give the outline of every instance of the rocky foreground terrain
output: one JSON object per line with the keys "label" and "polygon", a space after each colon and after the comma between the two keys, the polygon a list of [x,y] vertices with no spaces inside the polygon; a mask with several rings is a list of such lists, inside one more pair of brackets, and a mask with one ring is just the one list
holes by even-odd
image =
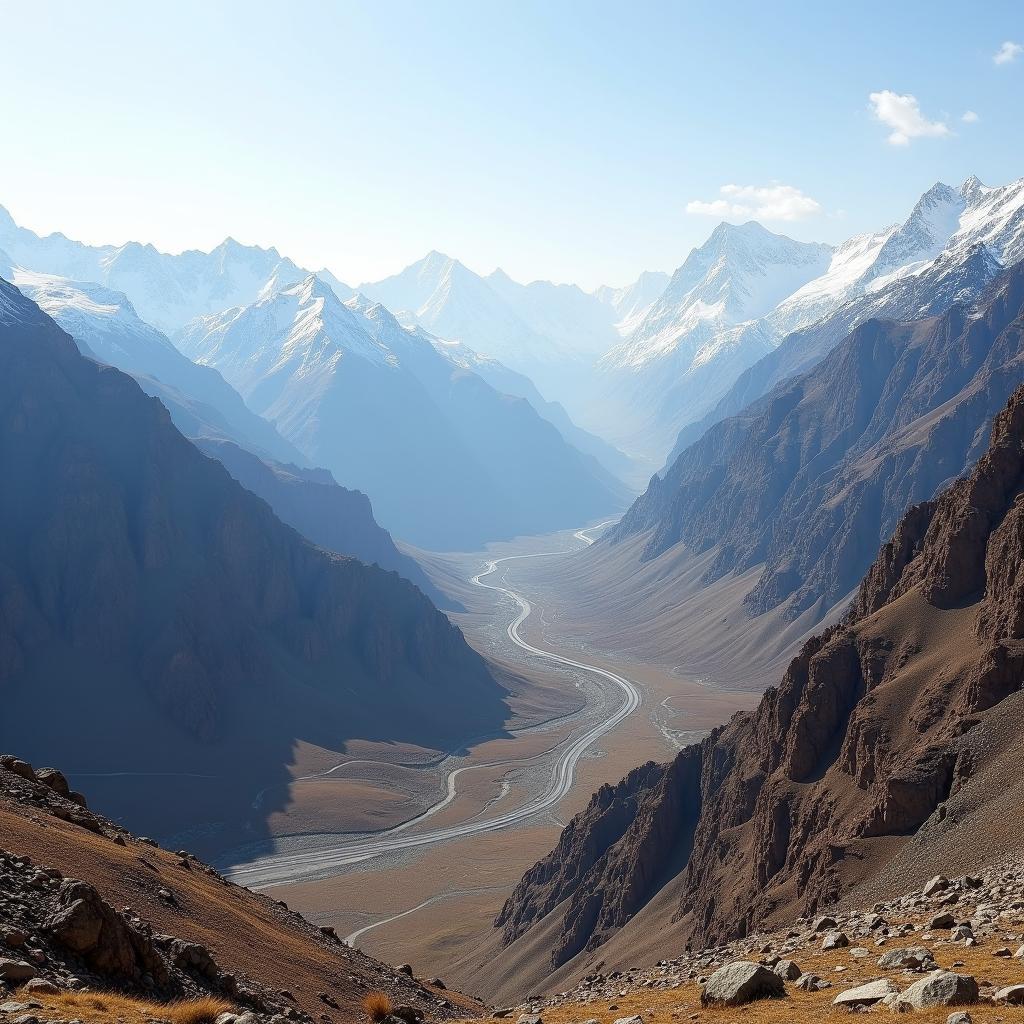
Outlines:
{"label": "rocky foreground terrain", "polygon": [[[72,1021],[172,1022],[183,1024],[245,1024],[344,1024],[363,1017],[362,1001],[373,992],[388,996],[397,1022],[409,1024],[480,1015],[483,1005],[446,990],[440,982],[424,983],[342,944],[331,928],[317,928],[281,903],[233,884],[186,851],[171,853],[90,811],[81,795],[70,790],[64,774],[54,769],[36,769],[13,755],[0,755],[0,1021],[21,1024]],[[186,1006],[198,1006],[194,1020],[176,1017]]]}
{"label": "rocky foreground terrain", "polygon": [[588,974],[572,989],[495,1012],[494,1019],[510,1019],[524,1024],[656,1024],[661,1022],[746,1020],[789,1022],[867,1012],[913,1013],[917,1019],[955,1024],[1024,1020],[1024,864],[1017,862],[954,880],[935,875],[923,888],[897,900],[877,903],[866,910],[848,910],[795,921],[790,929],[752,934],[745,939],[689,953],[648,968]]}

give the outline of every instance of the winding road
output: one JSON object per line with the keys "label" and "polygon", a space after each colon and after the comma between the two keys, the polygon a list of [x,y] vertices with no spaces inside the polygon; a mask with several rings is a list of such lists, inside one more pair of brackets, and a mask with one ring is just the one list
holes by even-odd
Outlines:
{"label": "winding road", "polygon": [[[522,559],[569,553],[572,549],[511,556],[490,561],[471,580],[474,585],[500,593],[511,599],[520,609],[506,629],[511,642],[528,653],[563,666],[587,672],[610,684],[614,705],[606,709],[607,714],[558,751],[545,789],[514,809],[488,817],[477,816],[460,824],[410,834],[410,830],[450,804],[456,795],[456,779],[462,773],[487,767],[496,767],[533,759],[512,759],[458,767],[449,774],[445,796],[422,813],[391,829],[345,841],[328,835],[329,847],[269,855],[230,870],[231,879],[252,888],[265,888],[327,875],[333,870],[388,854],[429,846],[454,839],[509,828],[557,804],[570,792],[579,760],[598,739],[616,727],[640,705],[640,693],[633,683],[612,671],[535,646],[522,638],[519,631],[533,609],[527,599],[501,582],[484,582],[504,563]],[[574,537],[589,545],[594,541],[587,535],[608,523],[575,532]]]}

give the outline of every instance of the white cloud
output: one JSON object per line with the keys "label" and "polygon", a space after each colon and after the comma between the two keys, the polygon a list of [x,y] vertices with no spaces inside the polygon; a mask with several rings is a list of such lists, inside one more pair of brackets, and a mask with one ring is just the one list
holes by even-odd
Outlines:
{"label": "white cloud", "polygon": [[974,110],[968,110],[962,115],[961,120],[965,123],[972,124],[979,121],[979,116]]}
{"label": "white cloud", "polygon": [[822,209],[820,203],[794,186],[781,184],[758,186],[727,184],[719,188],[720,198],[706,201],[694,200],[687,203],[686,210],[689,214],[711,216],[730,220],[750,218],[773,221],[794,221],[821,213]]}
{"label": "white cloud", "polygon": [[1001,65],[1011,63],[1024,52],[1024,46],[1016,42],[1007,40],[1003,42],[992,58],[993,62],[997,65]]}
{"label": "white cloud", "polygon": [[922,113],[917,98],[909,94],[902,95],[889,90],[871,93],[869,97],[875,118],[892,130],[887,138],[891,145],[907,146],[912,139],[922,137],[940,137],[950,135],[950,130],[944,122],[928,120]]}

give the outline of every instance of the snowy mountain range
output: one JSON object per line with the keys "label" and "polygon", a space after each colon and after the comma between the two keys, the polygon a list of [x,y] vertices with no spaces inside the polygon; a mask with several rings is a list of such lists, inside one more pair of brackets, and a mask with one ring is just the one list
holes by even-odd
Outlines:
{"label": "snowy mountain range", "polygon": [[164,334],[141,319],[126,295],[100,285],[72,281],[11,266],[9,260],[0,261],[0,276],[13,283],[74,338],[82,352],[132,375],[147,393],[162,400],[179,430],[190,438],[205,437],[232,441],[252,452],[278,460],[304,463],[301,453],[279,435],[273,426],[248,408],[238,393],[212,368],[196,365],[179,351]]}
{"label": "snowy mountain range", "polygon": [[828,272],[793,294],[759,322],[747,329],[764,332],[773,344],[771,351],[744,371],[712,407],[680,430],[667,464],[712,425],[738,412],[783,380],[810,369],[859,324],[872,317],[905,321],[942,313],[955,303],[969,303],[978,299],[1000,270],[1024,258],[1024,178],[992,189],[971,176],[957,190],[939,182],[922,196],[905,222],[873,235],[857,236],[837,248]]}
{"label": "snowy mountain range", "polygon": [[602,289],[590,294],[576,286],[537,281],[523,286],[499,269],[485,277],[474,273],[459,261],[441,253],[433,252],[392,277],[359,285],[359,291],[397,313],[404,322],[419,324],[439,337],[464,344],[531,378],[547,397],[562,402],[575,415],[587,408],[594,362],[621,339],[621,334],[660,293],[663,275],[649,274],[625,290]]}
{"label": "snowy mountain range", "polygon": [[81,282],[94,282],[128,295],[143,320],[170,335],[193,318],[254,300],[271,279],[279,287],[300,280],[306,273],[275,250],[243,245],[229,237],[209,253],[193,250],[176,255],[161,253],[151,245],[132,241],[120,246],[94,246],[75,241],[58,232],[44,237],[17,225],[6,210],[0,206],[0,249],[6,252],[12,262],[26,269]]}
{"label": "snowy mountain range", "polygon": [[[624,341],[601,360],[608,402],[616,402],[619,428],[610,438],[630,449],[659,450],[680,436],[692,439],[694,425],[703,422],[749,367],[767,359],[793,334],[830,321],[834,329],[817,335],[825,351],[866,315],[903,316],[915,294],[919,300],[910,315],[923,315],[930,273],[942,277],[949,295],[952,269],[967,262],[978,271],[986,262],[974,249],[982,244],[997,267],[1007,265],[1024,255],[1024,179],[993,189],[971,176],[958,190],[939,182],[922,195],[906,221],[877,232],[855,236],[835,247],[802,243],[769,232],[757,223],[718,226],[704,245],[693,251],[674,276],[663,294]],[[963,296],[976,297],[978,293],[961,273]],[[992,278],[988,272],[975,275],[979,286]],[[915,287],[908,287],[909,278],[925,275]]]}
{"label": "snowy mountain range", "polygon": [[178,335],[179,348],[197,362],[216,367],[256,412],[266,417],[315,464],[327,466],[338,479],[370,494],[382,520],[403,537],[420,546],[436,548],[471,547],[496,538],[565,527],[623,507],[628,492],[596,460],[577,451],[527,401],[500,393],[475,372],[444,354],[443,345],[421,328],[403,326],[386,308],[359,295],[345,303],[315,274],[296,285],[262,296],[256,302],[195,320]]}

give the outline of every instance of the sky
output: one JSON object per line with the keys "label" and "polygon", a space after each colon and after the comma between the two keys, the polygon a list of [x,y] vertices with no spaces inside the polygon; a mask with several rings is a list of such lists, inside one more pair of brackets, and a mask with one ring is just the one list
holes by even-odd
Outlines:
{"label": "sky", "polygon": [[755,219],[794,238],[834,241],[905,218],[918,195],[939,179],[955,185],[973,172],[990,184],[1024,176],[1024,4],[1017,2],[758,3],[531,0],[312,2],[39,3],[0,1],[3,32],[0,201],[20,223],[42,233],[56,230],[91,243],[151,242],[164,251],[213,247],[225,237],[276,248],[311,270],[326,266],[351,285],[388,276],[436,248],[484,274],[499,266],[516,279],[623,285],[646,269],[673,270],[721,219]]}

